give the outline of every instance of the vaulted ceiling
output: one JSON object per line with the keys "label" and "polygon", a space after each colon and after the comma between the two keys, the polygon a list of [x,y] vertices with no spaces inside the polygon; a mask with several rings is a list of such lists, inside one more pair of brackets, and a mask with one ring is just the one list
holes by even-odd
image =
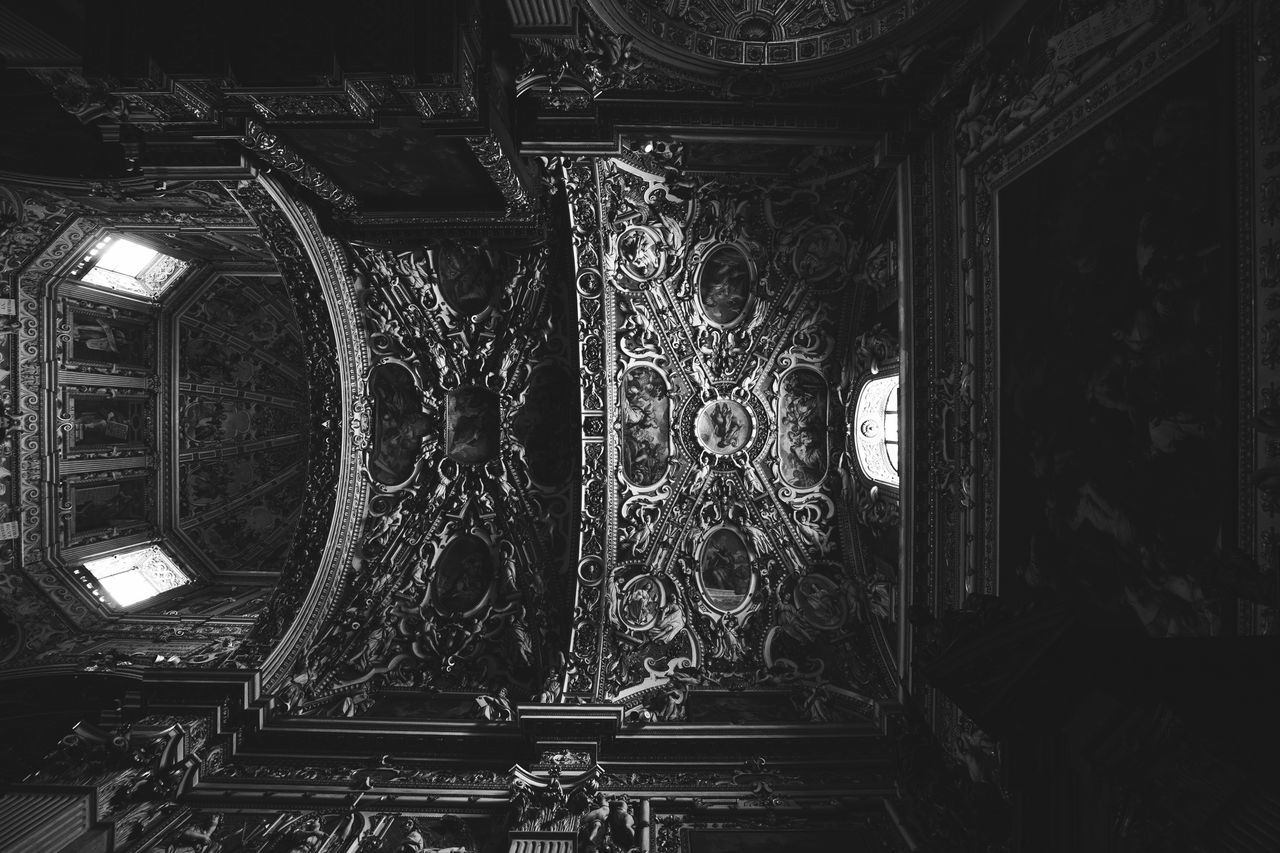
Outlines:
{"label": "vaulted ceiling", "polygon": [[[642,792],[659,851],[717,849],[744,815],[805,825],[813,846],[877,837],[888,850],[901,804],[938,837],[999,836],[1004,792],[986,730],[1024,735],[1034,721],[1072,719],[1108,744],[1141,727],[1146,746],[1174,738],[1118,687],[1146,635],[1257,633],[1274,626],[1275,405],[1255,379],[1279,380],[1280,301],[1251,288],[1275,285],[1275,111],[1257,94],[1277,84],[1247,4],[911,2],[907,0],[515,0],[424,5],[387,0],[299,15],[240,1],[192,28],[173,4],[148,0],[115,12],[105,4],[11,2],[0,11],[1,94],[48,145],[0,132],[0,397],[12,422],[0,447],[12,539],[0,545],[0,661],[8,674],[62,670],[132,678],[155,707],[216,707],[216,734],[193,725],[203,775],[190,800],[212,823],[268,843],[309,833],[479,844],[491,812],[530,832],[564,786],[581,803],[595,785]],[[75,277],[75,256],[105,233],[131,233],[193,266],[159,302],[104,294]],[[203,581],[129,612],[103,606],[78,566],[97,552],[157,540]],[[92,408],[125,414],[141,440],[128,446],[82,447],[75,417]],[[76,341],[111,322],[143,335],[136,364],[92,360]],[[78,496],[97,488],[132,498],[127,514],[81,525]],[[222,814],[229,791],[261,805],[283,791],[293,812],[268,820]],[[399,797],[468,817],[427,827],[393,818]],[[1228,204],[1231,180],[1260,205],[1254,220]],[[1222,492],[1221,512],[1194,505]]]}

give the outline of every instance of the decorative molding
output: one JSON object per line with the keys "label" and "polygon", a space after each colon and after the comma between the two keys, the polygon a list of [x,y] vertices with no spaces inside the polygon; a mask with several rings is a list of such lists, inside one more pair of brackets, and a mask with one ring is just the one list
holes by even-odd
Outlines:
{"label": "decorative molding", "polygon": [[369,492],[359,476],[357,456],[342,413],[353,411],[358,390],[339,377],[363,375],[368,363],[368,349],[358,322],[354,287],[337,247],[322,234],[313,213],[289,197],[278,184],[264,177],[258,183],[234,190],[234,194],[254,219],[271,249],[302,326],[307,362],[312,420],[306,497],[289,560],[282,569],[280,585],[255,626],[251,642],[263,657],[264,684],[269,690],[285,677],[328,612],[342,583],[355,546],[357,520],[363,515]]}
{"label": "decorative molding", "polygon": [[287,145],[275,134],[253,120],[246,120],[245,132],[241,140],[242,144],[251,151],[259,155],[268,163],[286,173],[304,189],[313,193],[322,200],[331,204],[339,211],[355,211],[358,205],[356,198],[333,182],[330,178]]}

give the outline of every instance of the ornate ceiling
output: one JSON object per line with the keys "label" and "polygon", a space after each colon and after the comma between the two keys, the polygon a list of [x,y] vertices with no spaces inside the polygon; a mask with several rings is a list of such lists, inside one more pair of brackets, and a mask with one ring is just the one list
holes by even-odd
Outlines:
{"label": "ornate ceiling", "polygon": [[[113,732],[80,726],[45,770],[70,786],[112,767],[106,808],[146,826],[143,848],[181,849],[236,836],[257,848],[502,846],[502,831],[562,834],[559,850],[629,848],[640,833],[657,853],[725,851],[753,830],[757,846],[998,846],[1010,831],[996,742],[1002,726],[1041,745],[1081,695],[1092,699],[1074,721],[1100,744],[1148,719],[1189,721],[1165,694],[1156,710],[1089,690],[1095,663],[1121,683],[1124,663],[1097,660],[1124,641],[1041,601],[1080,599],[1080,566],[1112,582],[1111,615],[1135,609],[1155,634],[1184,630],[1207,589],[1239,635],[1274,628],[1275,487],[1270,394],[1248,383],[1277,373],[1277,300],[1257,298],[1251,277],[1213,306],[1194,290],[1275,249],[1273,129],[1271,47],[1249,32],[1266,4],[1068,3],[1042,17],[1011,15],[940,36],[963,2],[591,0],[457,1],[431,26],[395,27],[405,6],[369,4],[345,41],[330,21],[262,12],[250,36],[221,52],[225,27],[165,42],[165,3],[103,24],[113,51],[77,68],[34,67],[31,76],[104,139],[93,181],[0,174],[4,255],[1,396],[13,425],[3,451],[18,538],[0,551],[0,642],[17,647],[4,666],[131,683],[114,721],[160,707],[175,715]],[[92,614],[56,564],[154,532],[144,524],[84,526],[78,492],[119,488],[213,573],[278,563],[279,583],[250,626],[257,598],[212,616],[194,594],[177,614]],[[1169,353],[1222,362],[1221,389],[1240,380],[1239,411],[1212,426],[1237,504],[1184,556],[1167,546],[1193,532],[1141,523],[1168,475],[1208,471],[1197,413],[1181,403],[1161,421],[1132,399],[1149,367],[1185,386]],[[138,228],[217,267],[171,308],[99,301],[66,276],[68,259],[102,228]],[[80,398],[105,408],[148,404],[156,454],[68,444]],[[1261,204],[1252,219],[1225,204],[1203,243],[1180,239],[1182,214],[1137,214],[1214,174]],[[1106,475],[1069,483],[1033,455],[1049,501],[1019,488],[1016,459],[1048,448],[1098,459],[1077,437],[1099,431],[1138,438],[1114,443]],[[107,321],[147,332],[133,359],[175,356],[173,382],[152,381],[138,363],[94,363],[76,342]],[[1106,369],[1052,403],[1092,414],[1086,431],[1020,408],[1040,372],[1082,368],[1092,358]],[[1234,90],[1210,168],[1182,159],[1189,106]],[[1124,170],[1141,205],[1097,191],[1105,217],[1072,200],[1085,176]],[[1058,346],[1022,308],[1062,302],[1085,349]],[[1073,242],[1051,211],[1104,230],[1098,264],[1044,238]],[[1177,267],[1194,244],[1198,281],[1128,274],[1134,249]],[[1136,302],[1099,315],[1070,277]],[[1240,332],[1234,348],[1178,331],[1202,323]],[[901,475],[888,430],[890,412],[904,422]],[[40,161],[20,146],[0,153],[0,166]],[[1141,816],[1154,782],[1114,813]],[[1160,477],[1120,484],[1113,473],[1147,466]],[[1183,675],[1149,676],[1147,700]],[[1163,722],[1141,751],[1173,743]],[[1209,814],[1248,785],[1221,786]],[[1106,774],[1114,754],[1079,755]],[[1038,606],[1012,613],[1019,592]]]}
{"label": "ornate ceiling", "polygon": [[214,573],[277,569],[286,559],[298,518],[305,481],[309,418],[306,368],[298,321],[278,276],[218,276],[206,282],[189,295],[177,316],[177,456],[176,535],[190,546],[185,553],[206,563],[205,570]]}
{"label": "ornate ceiling", "polygon": [[[752,0],[697,2],[686,0],[587,0],[582,4],[581,59],[576,61],[571,41],[549,38],[548,28],[531,26],[522,38],[543,41],[532,62],[535,72],[549,74],[555,96],[549,102],[553,109],[577,109],[570,88],[558,83],[567,70],[567,83],[578,82],[597,97],[611,89],[713,96],[718,100],[786,101],[792,104],[827,101],[836,112],[824,117],[827,123],[853,106],[849,99],[880,98],[891,112],[902,105],[889,96],[919,87],[922,77],[933,76],[959,57],[954,39],[945,30],[967,7],[965,0]],[[541,60],[552,55],[563,70],[550,69]],[[623,109],[606,99],[597,109]],[[857,123],[865,127],[875,117],[862,114]]]}
{"label": "ornate ceiling", "polygon": [[617,32],[633,34],[644,52],[700,67],[725,67],[747,66],[783,67],[840,57],[893,32],[930,4],[913,0],[708,0],[591,0],[592,9]]}
{"label": "ornate ceiling", "polygon": [[281,686],[281,707],[297,715],[510,715],[510,701],[553,700],[620,703],[637,719],[711,718],[734,705],[724,691],[757,690],[762,714],[776,695],[783,717],[821,721],[875,712],[875,702],[892,696],[895,679],[896,498],[860,479],[847,426],[858,389],[878,358],[887,368],[893,343],[869,333],[882,311],[879,234],[892,218],[892,191],[882,176],[839,153],[800,151],[810,162],[810,181],[693,179],[677,184],[641,158],[551,162],[565,191],[553,197],[549,239],[533,245],[438,240],[404,251],[349,247],[372,358],[359,382],[366,402],[358,417],[362,467],[372,492],[361,552],[332,618]]}
{"label": "ornate ceiling", "polygon": [[880,532],[862,526],[854,512],[859,480],[846,450],[845,411],[859,382],[856,342],[874,314],[874,292],[858,276],[872,247],[876,205],[885,187],[871,172],[856,169],[810,185],[746,180],[673,183],[643,160],[567,161],[566,178],[575,233],[576,273],[583,364],[584,482],[577,611],[573,655],[581,664],[568,678],[568,692],[662,710],[670,684],[718,688],[803,687],[858,702],[886,693],[894,668],[883,633],[893,575],[879,577],[867,544]]}

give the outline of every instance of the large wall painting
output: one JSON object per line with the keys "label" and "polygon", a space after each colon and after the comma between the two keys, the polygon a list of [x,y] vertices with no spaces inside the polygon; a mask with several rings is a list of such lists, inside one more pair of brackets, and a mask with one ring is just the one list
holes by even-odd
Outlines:
{"label": "large wall painting", "polygon": [[1173,75],[998,192],[1002,394],[1000,564],[1018,569],[1001,583],[1036,586],[1127,604],[1154,637],[1217,634],[1238,593],[1248,595],[1250,570],[1232,566],[1233,444],[1236,327],[1231,76],[1224,56],[1215,51]]}

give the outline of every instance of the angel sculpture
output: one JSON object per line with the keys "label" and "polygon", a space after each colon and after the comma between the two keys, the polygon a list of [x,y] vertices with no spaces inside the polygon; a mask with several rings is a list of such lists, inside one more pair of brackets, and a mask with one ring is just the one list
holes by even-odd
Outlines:
{"label": "angel sculpture", "polygon": [[662,643],[671,642],[685,627],[685,617],[678,601],[669,601],[663,608],[655,625],[649,630],[647,643]]}
{"label": "angel sculpture", "polygon": [[739,622],[733,614],[726,614],[720,621],[717,640],[716,655],[730,662],[736,662],[745,656],[745,647],[738,633]]}
{"label": "angel sculpture", "polygon": [[494,696],[485,695],[477,696],[475,701],[479,712],[484,719],[495,722],[506,722],[514,720],[514,708],[510,700],[506,687],[500,687]]}

